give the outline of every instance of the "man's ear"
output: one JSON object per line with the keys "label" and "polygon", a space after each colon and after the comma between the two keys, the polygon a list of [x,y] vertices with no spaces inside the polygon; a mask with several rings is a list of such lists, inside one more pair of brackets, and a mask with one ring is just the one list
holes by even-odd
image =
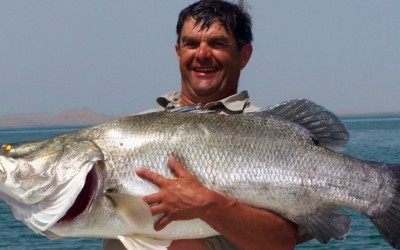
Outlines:
{"label": "man's ear", "polygon": [[250,59],[250,58],[252,54],[253,48],[251,44],[249,43],[247,44],[245,44],[241,49],[241,69],[243,69],[247,64]]}
{"label": "man's ear", "polygon": [[177,42],[175,45],[176,54],[178,59],[179,62],[180,58],[180,48]]}

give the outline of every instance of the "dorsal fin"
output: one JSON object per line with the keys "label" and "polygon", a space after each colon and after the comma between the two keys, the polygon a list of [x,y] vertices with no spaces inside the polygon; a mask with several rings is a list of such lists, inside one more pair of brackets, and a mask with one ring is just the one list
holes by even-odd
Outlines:
{"label": "dorsal fin", "polygon": [[271,107],[250,113],[249,114],[264,118],[279,118],[293,122],[307,129],[312,134],[314,139],[317,140],[318,145],[330,148],[339,148],[345,146],[347,143],[349,138],[349,134],[345,126],[337,116],[323,107],[312,102],[306,99],[296,99],[287,101]]}

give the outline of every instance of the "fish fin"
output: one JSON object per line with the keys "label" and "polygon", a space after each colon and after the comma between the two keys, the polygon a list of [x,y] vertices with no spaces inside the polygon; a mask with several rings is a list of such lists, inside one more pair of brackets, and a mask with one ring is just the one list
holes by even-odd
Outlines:
{"label": "fish fin", "polygon": [[166,250],[168,246],[170,246],[172,240],[162,239],[156,239],[148,237],[137,235],[131,235],[129,236],[118,236],[118,237],[125,247],[129,250]]}
{"label": "fish fin", "polygon": [[383,213],[370,216],[370,219],[378,230],[382,236],[385,240],[387,242],[393,247],[400,250],[400,188],[400,164],[398,165],[389,165],[389,169],[393,171],[395,189],[395,193],[388,208]]}
{"label": "fish fin", "polygon": [[349,231],[351,221],[349,217],[343,209],[339,207],[328,207],[321,210],[309,217],[294,220],[317,240],[322,243],[327,243],[332,238],[339,240],[343,240],[345,236]]}
{"label": "fish fin", "polygon": [[45,236],[49,239],[54,240],[61,239],[61,236],[58,235],[49,230],[44,230],[46,231],[42,231],[41,234]]}
{"label": "fish fin", "polygon": [[310,131],[314,138],[314,140],[318,145],[330,148],[340,148],[346,145],[349,139],[349,134],[345,126],[337,116],[323,107],[307,99],[296,99],[288,101],[261,110],[249,113],[248,114],[264,118],[278,118],[296,123]]}
{"label": "fish fin", "polygon": [[153,220],[150,209],[148,204],[144,202],[141,198],[132,196],[131,195],[109,192],[105,192],[105,196],[111,200],[116,210],[128,223],[136,225],[140,227],[144,227],[146,226],[153,225]]}

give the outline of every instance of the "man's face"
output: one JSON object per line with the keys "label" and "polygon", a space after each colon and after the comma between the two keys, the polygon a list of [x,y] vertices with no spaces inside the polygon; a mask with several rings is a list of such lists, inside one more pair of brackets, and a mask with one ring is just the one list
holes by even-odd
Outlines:
{"label": "man's face", "polygon": [[245,45],[241,50],[237,50],[237,45],[234,37],[227,32],[224,27],[217,22],[213,23],[209,29],[200,30],[201,25],[195,26],[195,21],[189,18],[184,24],[181,33],[181,37],[179,42],[176,46],[182,80],[182,98],[186,98],[189,100],[183,100],[184,104],[195,103],[204,103],[221,99],[236,93],[241,69],[245,67],[251,55],[252,49],[250,44]]}

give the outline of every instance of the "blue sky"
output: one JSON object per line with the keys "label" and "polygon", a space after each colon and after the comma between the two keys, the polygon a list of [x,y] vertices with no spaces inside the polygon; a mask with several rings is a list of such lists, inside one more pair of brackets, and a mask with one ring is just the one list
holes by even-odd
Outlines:
{"label": "blue sky", "polygon": [[[84,1],[50,0],[33,1],[21,0],[2,0],[0,4],[0,115],[36,112],[56,113],[75,108],[86,107],[96,112],[113,115],[132,114],[155,107],[155,98],[168,91],[180,89],[180,78],[174,46],[176,40],[175,29],[178,12],[193,1],[172,1],[88,0]],[[301,0],[295,1],[247,0],[254,24],[254,51],[251,60],[242,73],[240,88],[249,90],[253,102],[259,106],[266,106],[294,98],[308,98],[337,113],[360,112],[385,112],[400,111],[400,0],[373,1],[369,0]]]}

